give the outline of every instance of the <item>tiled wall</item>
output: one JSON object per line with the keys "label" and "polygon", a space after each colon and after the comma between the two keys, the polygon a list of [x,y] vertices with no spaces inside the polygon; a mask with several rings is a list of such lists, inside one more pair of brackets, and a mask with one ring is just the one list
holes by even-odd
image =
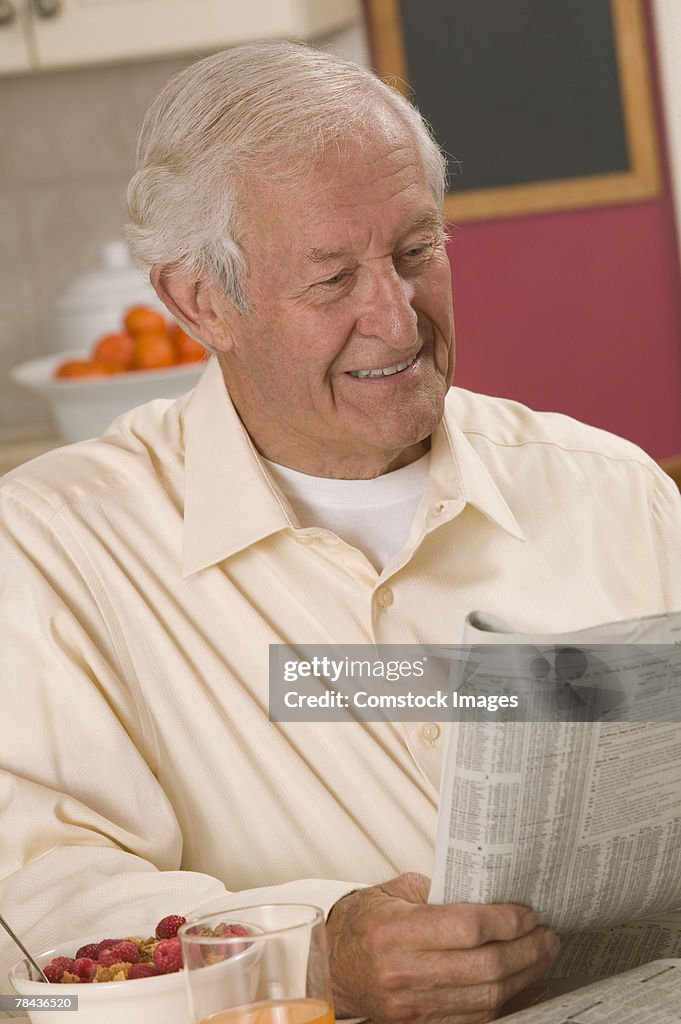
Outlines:
{"label": "tiled wall", "polygon": [[[146,106],[171,74],[188,63],[191,58],[179,58],[146,63],[0,78],[0,441],[51,430],[48,412],[41,402],[9,381],[8,370],[13,365],[49,351],[50,305],[69,280],[95,263],[102,243],[118,234],[125,217],[124,200],[127,183],[133,171],[136,134]],[[364,31],[357,26],[323,42],[325,46],[361,62],[368,61]]]}
{"label": "tiled wall", "polygon": [[184,58],[151,63],[0,78],[0,385],[0,437],[44,427],[50,422],[42,403],[9,381],[7,374],[11,366],[49,350],[50,311],[52,302],[69,280],[95,263],[101,243],[119,234],[124,217],[124,192],[134,167],[135,140],[140,121],[149,100],[173,72],[188,63]]}

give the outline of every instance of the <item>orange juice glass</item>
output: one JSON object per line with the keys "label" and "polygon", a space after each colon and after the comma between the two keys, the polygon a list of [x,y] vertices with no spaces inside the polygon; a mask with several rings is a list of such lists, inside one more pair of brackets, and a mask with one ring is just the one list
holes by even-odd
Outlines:
{"label": "orange juice glass", "polygon": [[190,920],[179,930],[193,1024],[334,1024],[323,912],[320,908],[302,904],[270,904],[225,911]]}

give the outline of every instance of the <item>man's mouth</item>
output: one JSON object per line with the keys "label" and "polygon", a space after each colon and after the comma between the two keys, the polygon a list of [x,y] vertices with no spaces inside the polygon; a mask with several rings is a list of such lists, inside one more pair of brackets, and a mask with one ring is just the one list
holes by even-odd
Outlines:
{"label": "man's mouth", "polygon": [[420,353],[416,353],[415,355],[404,361],[391,366],[381,368],[347,371],[349,376],[362,379],[367,378],[374,378],[394,375],[408,369],[416,360]]}

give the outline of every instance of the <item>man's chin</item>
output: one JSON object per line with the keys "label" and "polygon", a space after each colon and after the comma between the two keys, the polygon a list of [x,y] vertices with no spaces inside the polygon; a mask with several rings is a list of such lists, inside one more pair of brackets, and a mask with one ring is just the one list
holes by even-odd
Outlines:
{"label": "man's chin", "polygon": [[387,466],[386,472],[392,472],[405,467],[427,454],[430,449],[430,434],[426,438],[407,447],[393,460]]}
{"label": "man's chin", "polygon": [[427,416],[416,418],[411,425],[403,421],[395,425],[396,429],[391,432],[386,423],[377,429],[373,439],[376,446],[382,448],[390,458],[390,471],[406,466],[429,451],[431,435],[442,419],[443,409],[443,404]]}

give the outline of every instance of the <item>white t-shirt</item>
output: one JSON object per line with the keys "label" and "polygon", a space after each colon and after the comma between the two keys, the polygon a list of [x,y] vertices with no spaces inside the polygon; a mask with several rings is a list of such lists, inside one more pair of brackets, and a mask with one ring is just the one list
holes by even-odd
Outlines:
{"label": "white t-shirt", "polygon": [[311,476],[263,459],[264,463],[292,507],[301,527],[320,527],[331,531],[348,543],[362,551],[379,572],[392,556],[402,548],[408,539],[416,511],[425,491],[428,478],[430,452],[405,467],[372,479],[337,479]]}

